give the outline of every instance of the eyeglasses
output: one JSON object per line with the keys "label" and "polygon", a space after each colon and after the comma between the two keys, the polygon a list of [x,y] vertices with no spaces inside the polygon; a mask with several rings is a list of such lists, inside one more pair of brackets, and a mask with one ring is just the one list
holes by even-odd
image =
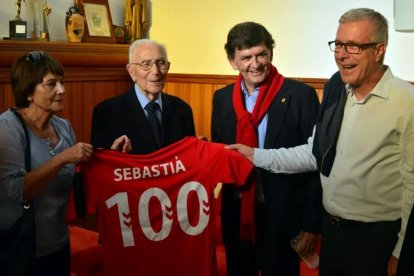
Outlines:
{"label": "eyeglasses", "polygon": [[329,41],[328,44],[332,52],[339,53],[340,49],[344,46],[345,51],[350,54],[359,54],[364,50],[371,47],[376,46],[376,45],[382,43],[380,42],[376,42],[360,44],[356,43],[344,43],[336,41]]}
{"label": "eyeglasses", "polygon": [[151,70],[151,69],[154,63],[155,64],[159,70],[164,71],[168,69],[169,69],[170,63],[170,62],[163,60],[157,60],[153,61],[144,61],[140,63],[129,63],[132,65],[138,65],[142,70],[147,71]]}
{"label": "eyeglasses", "polygon": [[32,52],[31,52],[27,55],[26,60],[33,64],[37,64],[41,59],[44,55],[45,56],[43,52],[41,51],[34,51]]}

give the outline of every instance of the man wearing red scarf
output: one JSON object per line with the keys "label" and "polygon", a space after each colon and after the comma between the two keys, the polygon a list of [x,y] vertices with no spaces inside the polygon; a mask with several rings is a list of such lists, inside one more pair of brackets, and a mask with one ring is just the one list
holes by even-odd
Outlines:
{"label": "man wearing red scarf", "polygon": [[[262,276],[288,275],[292,276],[299,275],[299,257],[290,245],[290,240],[299,234],[303,243],[299,253],[304,255],[314,250],[320,228],[322,213],[322,205],[320,179],[317,173],[295,174],[275,174],[256,168],[256,174],[242,189],[232,185],[224,185],[222,193],[222,220],[223,238],[226,250],[227,271],[229,276],[258,276],[260,271]],[[212,140],[226,144],[241,143],[254,147],[265,148],[291,147],[306,143],[315,123],[319,104],[315,90],[309,86],[283,77],[272,64],[274,43],[272,36],[262,25],[252,22],[245,22],[236,25],[229,31],[225,48],[231,66],[240,72],[236,82],[215,92],[213,100],[212,129]]]}

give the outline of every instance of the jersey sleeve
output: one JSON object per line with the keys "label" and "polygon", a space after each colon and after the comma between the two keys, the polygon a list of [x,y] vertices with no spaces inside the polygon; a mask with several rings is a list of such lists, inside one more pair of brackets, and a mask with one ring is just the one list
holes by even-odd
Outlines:
{"label": "jersey sleeve", "polygon": [[217,181],[225,183],[232,183],[242,185],[245,183],[251,172],[254,166],[249,160],[236,151],[232,150],[225,149],[223,144],[215,143],[201,142],[205,144],[200,155],[202,159],[203,165],[206,169],[206,171],[217,176]]}

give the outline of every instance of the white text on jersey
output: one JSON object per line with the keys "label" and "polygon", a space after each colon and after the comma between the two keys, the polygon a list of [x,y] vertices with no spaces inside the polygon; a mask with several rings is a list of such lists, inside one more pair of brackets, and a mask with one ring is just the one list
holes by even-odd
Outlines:
{"label": "white text on jersey", "polygon": [[175,157],[176,160],[169,162],[159,164],[155,164],[150,166],[136,167],[132,167],[118,168],[114,169],[114,181],[118,182],[119,181],[124,181],[141,179],[152,178],[160,176],[166,176],[176,174],[187,171],[182,161],[176,156]]}

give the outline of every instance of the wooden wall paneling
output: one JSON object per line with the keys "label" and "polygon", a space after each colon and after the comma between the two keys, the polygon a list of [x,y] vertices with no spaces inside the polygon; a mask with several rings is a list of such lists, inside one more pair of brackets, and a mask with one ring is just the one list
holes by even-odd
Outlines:
{"label": "wooden wall paneling", "polygon": [[196,102],[198,105],[198,114],[199,112],[198,125],[197,134],[198,136],[202,135],[208,137],[209,140],[210,138],[210,134],[209,127],[211,118],[209,118],[209,115],[208,110],[210,109],[211,103],[209,99],[211,97],[212,93],[211,94],[212,86],[211,84],[197,84],[199,91],[198,93],[192,93],[193,97],[191,98],[196,98]]}
{"label": "wooden wall paneling", "polygon": [[90,140],[90,130],[93,109],[96,104],[104,100],[117,94],[116,90],[119,85],[118,82],[86,81],[66,81],[65,84],[66,94],[65,92],[64,110],[57,115],[70,120],[75,131],[78,141],[89,142]]}
{"label": "wooden wall paneling", "polygon": [[[70,120],[77,136],[78,141],[89,142],[93,107],[103,100],[125,92],[133,84],[125,68],[128,61],[128,45],[81,43],[48,42],[28,41],[0,41],[0,113],[14,105],[10,82],[10,69],[13,61],[19,56],[32,50],[43,50],[47,51],[61,62],[65,69],[65,86],[66,90],[64,106],[64,110],[59,115]],[[236,75],[182,74],[170,73],[168,77],[164,91],[170,94],[178,96],[188,103],[192,108],[194,116],[197,135],[206,135],[210,140],[210,129],[213,95],[216,90],[235,81]],[[321,79],[301,78],[296,79],[313,86],[321,98],[323,85],[325,80]]]}
{"label": "wooden wall paneling", "polygon": [[[205,109],[205,105],[211,105],[210,103],[206,103],[205,94],[207,84],[195,83],[187,83],[167,82],[164,91],[169,94],[176,96],[180,98],[186,102],[191,106],[193,113],[196,131],[196,136],[203,135],[209,137],[209,132],[210,131],[206,132],[206,123],[209,124],[209,119],[206,120],[206,115],[204,111]],[[209,92],[207,88],[208,93]]]}
{"label": "wooden wall paneling", "polygon": [[68,119],[71,123],[76,135],[78,141],[88,142],[85,139],[84,125],[86,122],[85,118],[87,103],[86,105],[83,99],[83,95],[82,84],[78,82],[65,82],[65,90],[66,90],[64,98],[64,107],[63,111],[59,112],[58,116]]}
{"label": "wooden wall paneling", "polygon": [[215,91],[226,85],[224,84],[207,84],[202,86],[201,92],[199,96],[201,100],[202,104],[201,108],[200,109],[200,113],[202,114],[201,123],[198,135],[202,135],[208,137],[209,141],[211,138],[211,122],[212,106],[212,102],[213,96]]}
{"label": "wooden wall paneling", "polygon": [[178,82],[167,82],[164,90],[165,92],[179,97],[188,103],[191,107],[193,112],[197,136],[203,135],[210,139],[210,126],[212,107],[212,96],[214,91],[224,86],[226,84],[213,84],[210,75],[208,83],[202,83],[197,79],[184,78],[176,79]]}
{"label": "wooden wall paneling", "polygon": [[290,78],[299,81],[313,87],[315,89],[318,96],[320,102],[322,101],[323,93],[323,87],[326,80],[325,79],[307,78]]}
{"label": "wooden wall paneling", "polygon": [[4,110],[5,108],[5,85],[1,84],[0,85],[0,111]]}
{"label": "wooden wall paneling", "polygon": [[203,127],[204,122],[203,119],[203,111],[202,113],[203,108],[202,93],[203,93],[202,89],[203,85],[198,83],[191,83],[187,85],[188,89],[188,91],[192,94],[189,94],[189,103],[191,107],[192,107],[194,120],[196,128],[196,134],[197,136],[201,135],[201,134]]}
{"label": "wooden wall paneling", "polygon": [[2,111],[7,109],[6,106],[6,85],[4,84],[0,84],[0,109],[1,113]]}
{"label": "wooden wall paneling", "polygon": [[15,104],[12,92],[11,85],[8,83],[0,83],[0,113],[15,105]]}
{"label": "wooden wall paneling", "polygon": [[117,95],[121,94],[125,92],[133,86],[134,84],[131,79],[127,81],[118,81],[114,82],[115,85],[112,91],[114,91],[116,94]]}
{"label": "wooden wall paneling", "polygon": [[189,103],[189,91],[188,84],[179,83],[171,82],[166,82],[166,83],[163,90],[165,93],[179,97],[183,100]]}
{"label": "wooden wall paneling", "polygon": [[[83,121],[82,126],[82,137],[84,142],[90,142],[90,138],[92,117],[92,112],[95,105],[100,102],[104,99],[113,96],[107,92],[106,87],[106,82],[96,81],[87,81],[82,83],[82,103],[84,106],[84,115],[82,118]],[[105,98],[101,97],[105,96]]]}
{"label": "wooden wall paneling", "polygon": [[5,86],[4,84],[4,110],[5,110],[11,107],[15,106],[15,103],[12,91],[12,89],[10,84],[6,84]]}
{"label": "wooden wall paneling", "polygon": [[[93,108],[99,103],[109,98],[117,95],[124,92],[127,86],[129,86],[129,82],[107,81],[84,81],[86,82],[76,83],[79,88],[79,93],[74,94],[76,102],[71,103],[74,105],[82,105],[82,112],[80,115],[79,119],[82,120],[81,124],[79,125],[78,136],[79,141],[90,142],[90,138],[92,117]],[[71,117],[75,116],[75,114],[71,114]]]}

